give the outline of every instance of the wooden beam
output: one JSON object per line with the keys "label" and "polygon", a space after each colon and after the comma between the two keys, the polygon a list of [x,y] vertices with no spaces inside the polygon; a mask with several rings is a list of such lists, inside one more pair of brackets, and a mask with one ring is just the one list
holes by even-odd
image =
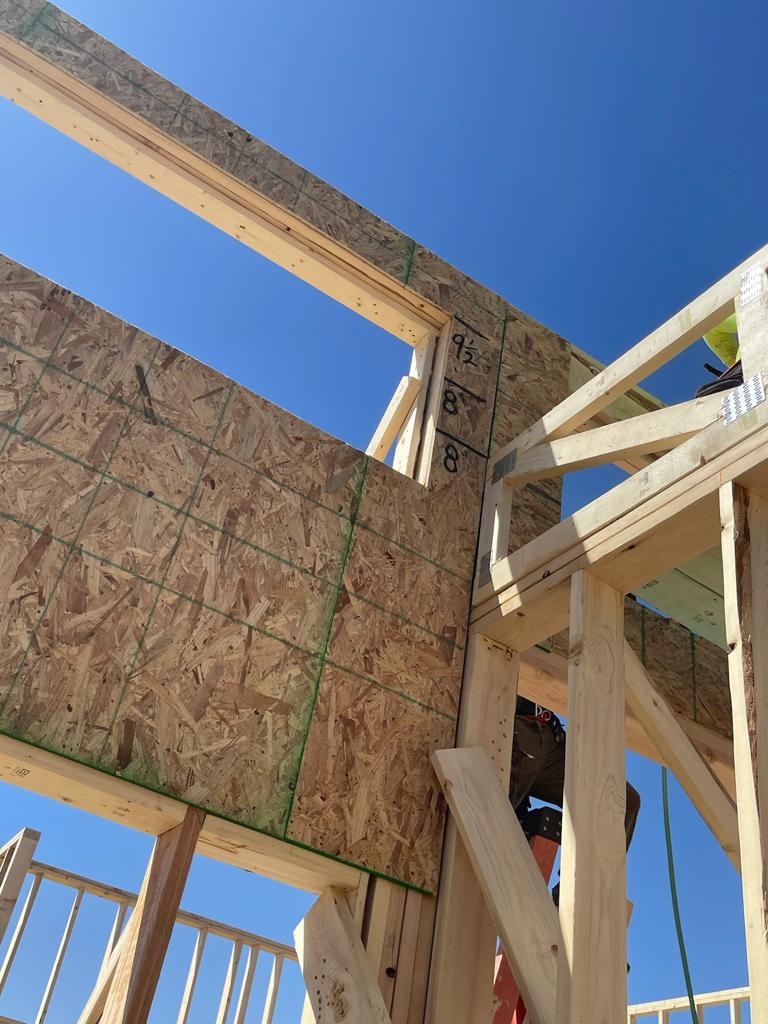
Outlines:
{"label": "wooden beam", "polygon": [[644,379],[720,322],[733,311],[735,297],[739,289],[742,273],[754,263],[768,261],[768,245],[729,273],[674,316],[623,354],[499,452],[489,467],[489,478],[498,480],[506,476],[505,460],[514,450],[523,451],[541,442],[567,434],[610,404],[633,385]]}
{"label": "wooden beam", "polygon": [[366,450],[366,454],[374,458],[381,460],[385,459],[415,404],[418,395],[422,388],[422,382],[418,378],[406,375],[402,377],[378,425]]}
{"label": "wooden beam", "polygon": [[723,486],[720,495],[723,530],[722,541],[727,635],[731,650],[728,658],[734,733],[734,751],[744,910],[752,1015],[753,1020],[768,1020],[768,629],[768,502],[730,483]]}
{"label": "wooden beam", "polygon": [[738,332],[742,365],[745,380],[762,371],[768,364],[768,277],[766,273],[768,258],[764,252],[756,256],[754,261],[743,276],[742,285],[736,307]]}
{"label": "wooden beam", "polygon": [[296,947],[316,1024],[335,1024],[340,1021],[359,1021],[368,1024],[390,1024],[390,1018],[369,961],[343,893],[332,889],[324,891],[294,932]]}
{"label": "wooden beam", "polygon": [[[153,835],[159,835],[183,820],[187,807],[181,802],[71,760],[0,734],[0,780]],[[330,885],[349,890],[356,889],[363,873],[354,867],[209,814],[205,819],[198,846],[198,853],[304,890],[318,893]]]}
{"label": "wooden beam", "polygon": [[180,903],[192,859],[205,815],[198,808],[188,808],[183,821],[158,837],[131,920],[127,935],[109,992],[101,1024],[146,1024]]}
{"label": "wooden beam", "polygon": [[102,93],[75,78],[23,44],[0,32],[0,93],[34,115],[256,251],[408,343],[419,344],[428,333],[443,326],[449,317],[440,309],[399,282],[253,188],[218,167]]}
{"label": "wooden beam", "polygon": [[393,457],[393,469],[409,477],[415,477],[418,454],[421,440],[424,433],[426,412],[437,343],[436,335],[430,334],[423,342],[415,347],[412,355],[409,376],[418,379],[422,385],[416,396],[415,401],[405,420]]}
{"label": "wooden beam", "polygon": [[638,657],[625,640],[624,646],[625,683],[627,704],[655,745],[665,764],[669,766],[736,869],[740,872],[737,813],[734,803],[725,793],[664,699]]}
{"label": "wooden beam", "polygon": [[449,808],[470,858],[484,896],[532,1019],[538,1024],[553,1024],[555,1017],[555,999],[557,976],[557,954],[560,943],[560,931],[555,908],[509,800],[506,788],[500,784],[497,771],[485,750],[477,747],[436,751],[431,758],[444,791]]}
{"label": "wooden beam", "polygon": [[500,591],[473,612],[473,624],[483,633],[522,651],[567,625],[569,576],[584,568],[618,589],[628,592],[714,546],[719,530],[717,491],[721,482],[740,479],[764,490],[768,485],[768,466],[764,458],[768,436],[768,402],[729,424],[715,423],[661,459],[642,473],[630,478],[586,508],[550,530],[492,568],[493,584]]}
{"label": "wooden beam", "polygon": [[[568,715],[567,659],[559,654],[534,648],[521,655],[518,689],[520,695],[537,702],[562,716]],[[697,723],[675,716],[676,720],[729,797],[735,798],[735,782],[733,762],[733,746],[730,740]],[[625,739],[626,747],[660,764],[668,763],[629,706],[625,719]],[[632,669],[625,667],[625,673]]]}
{"label": "wooden beam", "polygon": [[[438,1024],[453,1019],[469,1024],[489,1024],[491,1014],[497,931],[491,915],[484,903],[482,891],[469,855],[457,832],[456,823],[450,817],[447,824],[438,896],[435,940],[430,977],[427,1023]],[[463,683],[456,746],[461,747],[483,747],[492,760],[498,779],[506,790],[509,786],[519,659],[512,651],[480,636],[473,636],[469,641]]]}
{"label": "wooden beam", "polygon": [[721,414],[721,395],[710,395],[624,420],[537,445],[521,453],[506,478],[507,485],[515,485],[601,464],[623,461],[629,456],[667,451],[691,437],[706,426],[718,419]]}
{"label": "wooden beam", "polygon": [[560,913],[562,940],[558,971],[557,1024],[591,1024],[595,1021],[616,1022],[624,1019],[627,1003],[626,958],[625,784],[624,711],[623,595],[585,572],[574,575],[571,608],[569,674],[569,738],[566,747],[566,765],[561,864]]}

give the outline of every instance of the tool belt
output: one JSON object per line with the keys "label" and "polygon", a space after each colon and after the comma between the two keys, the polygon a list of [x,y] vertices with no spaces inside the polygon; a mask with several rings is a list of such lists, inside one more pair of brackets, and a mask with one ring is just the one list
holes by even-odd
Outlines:
{"label": "tool belt", "polygon": [[564,739],[565,733],[560,719],[550,710],[537,703],[532,702],[524,698],[518,698],[517,717],[536,723],[540,729],[547,727],[551,728],[555,736],[556,741],[560,742]]}

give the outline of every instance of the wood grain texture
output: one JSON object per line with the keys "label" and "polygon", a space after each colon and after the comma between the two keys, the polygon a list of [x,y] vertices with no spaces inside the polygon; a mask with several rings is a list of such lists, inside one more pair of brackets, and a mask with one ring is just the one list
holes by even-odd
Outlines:
{"label": "wood grain texture", "polygon": [[147,870],[126,934],[102,1018],[103,1024],[143,1024],[147,1021],[199,834],[205,814],[198,809],[188,808],[183,822],[158,837]]}
{"label": "wood grain texture", "polygon": [[[5,733],[283,838],[295,800],[290,835],[314,848],[427,888],[437,882],[444,809],[428,763],[432,749],[452,743],[463,663],[470,574],[484,460],[465,449],[460,474],[447,473],[438,449],[433,483],[428,489],[378,464],[367,469],[365,456],[244,390],[206,367],[5,259],[0,265],[0,300],[12,338],[0,343],[7,384],[0,422],[0,531],[4,557],[0,571],[0,613],[5,641],[0,658],[0,722]],[[307,770],[299,772],[307,736]],[[316,687],[327,662],[317,707]]]}
{"label": "wood grain texture", "polygon": [[766,749],[766,702],[768,698],[768,651],[764,617],[768,609],[768,503],[737,485],[727,484],[720,489],[720,501],[727,637],[731,648],[728,658],[733,716],[734,756],[745,926],[752,1012],[758,1020],[768,1011],[768,795],[765,788],[768,777],[768,753]]}
{"label": "wood grain texture", "polygon": [[288,836],[316,849],[321,841],[323,849],[368,868],[375,866],[384,873],[430,890],[437,884],[445,806],[428,764],[431,751],[453,744],[455,722],[338,670],[325,667],[298,782]]}
{"label": "wood grain texture", "polygon": [[[497,771],[486,752],[481,747],[469,747],[459,750],[441,750],[433,754],[433,764],[491,914],[532,1017],[539,1024],[553,1024],[555,1017],[555,996],[560,929],[555,908],[508,798],[506,787],[500,784]],[[489,1000],[492,992],[493,964],[492,959],[488,980]]]}
{"label": "wood grain texture", "polygon": [[368,1024],[389,1024],[390,1018],[375,977],[343,893],[333,889],[326,889],[294,932],[297,951],[316,1024],[340,1024],[347,1021],[364,1021]]}
{"label": "wood grain texture", "polygon": [[559,1024],[613,1024],[623,1018],[627,1003],[626,974],[625,765],[624,710],[623,595],[585,572],[578,572],[572,582],[569,673],[568,735],[563,818],[560,911],[562,942],[558,973],[557,1017]]}
{"label": "wood grain texture", "polygon": [[[429,992],[429,1020],[436,1022],[454,1017],[469,1024],[485,1024],[490,1019],[494,960],[496,947],[496,929],[471,861],[453,820],[448,820],[439,887],[434,950]],[[473,636],[468,649],[457,740],[457,746],[482,746],[490,757],[503,786],[508,788],[511,765],[519,660],[517,655],[482,637]]]}

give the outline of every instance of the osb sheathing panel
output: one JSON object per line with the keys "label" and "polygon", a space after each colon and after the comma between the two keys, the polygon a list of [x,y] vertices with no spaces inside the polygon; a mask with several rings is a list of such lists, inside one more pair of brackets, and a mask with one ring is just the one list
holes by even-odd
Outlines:
{"label": "osb sheathing panel", "polygon": [[[640,604],[630,596],[625,599],[625,637],[644,663],[658,688],[676,714],[693,722],[697,722],[725,738],[732,738],[732,722],[727,670],[727,655],[721,648],[693,634],[683,626]],[[553,649],[567,657],[569,636],[564,632],[553,638]]]}
{"label": "osb sheathing panel", "polygon": [[[92,424],[95,436],[33,401],[34,426],[84,452],[85,463],[67,463],[16,447],[6,474],[37,474],[24,499],[30,509],[48,488],[63,500],[47,517],[64,540],[112,550],[110,588],[127,580],[163,578],[163,614],[205,647],[213,642],[211,621],[166,605],[173,597],[281,644],[311,659],[326,603],[339,610],[323,634],[332,654],[354,662],[340,667],[331,659],[319,673],[318,715],[342,670],[347,694],[371,692],[384,711],[348,696],[364,721],[398,721],[390,707],[451,723],[458,697],[466,615],[454,619],[459,593],[471,580],[486,458],[568,394],[569,351],[563,340],[405,235],[51,5],[35,0],[0,0],[0,28],[330,238],[452,316],[428,490],[401,478],[332,440],[239,388],[220,394],[228,383],[198,364],[164,347],[156,351],[149,395],[133,388],[140,347],[154,342],[92,307],[65,332],[59,366],[78,377],[85,366],[102,391],[125,403],[136,400],[113,453],[108,449],[118,422],[96,398],[67,392],[46,372],[43,392]],[[417,884],[434,884],[439,856],[438,825],[429,845],[402,834],[392,843],[397,818],[378,805],[363,764],[380,765],[378,732],[348,725],[357,713],[345,711],[344,726],[358,746],[343,748],[347,774],[301,770],[290,832],[319,848],[376,865],[402,863],[402,878]],[[4,335],[28,352],[4,352],[0,412],[13,421],[35,390],[38,370],[31,355],[46,357],[79,300],[20,270],[6,267],[23,285],[14,291]],[[163,657],[156,655],[140,689],[132,690],[103,750],[139,778],[144,750],[183,751],[188,771],[183,792],[193,794],[218,741],[206,723],[173,745],[151,735],[152,672],[164,679]],[[560,484],[544,482],[520,489],[515,498],[510,546],[514,549],[554,523],[559,516]],[[718,717],[726,679],[711,657],[700,658],[701,714]],[[413,794],[432,726],[424,726],[419,750],[411,743],[398,768]],[[45,594],[46,565],[57,545],[45,534],[29,572],[42,575],[39,594]],[[277,796],[242,813],[273,822],[291,801]],[[251,679],[250,661],[234,631],[230,670]],[[311,722],[306,751],[322,751],[330,718]],[[292,712],[300,718],[302,668],[291,662]],[[182,773],[170,757],[161,774],[141,776],[181,784]],[[199,679],[206,661],[186,651],[188,670]],[[88,499],[93,487],[93,506],[79,534],[79,504]],[[89,569],[88,602],[99,608],[95,569]],[[118,607],[142,607],[132,583]],[[110,466],[94,486],[90,459]],[[403,719],[402,736],[413,738],[416,718]],[[283,786],[280,772],[252,783]],[[222,406],[213,447],[206,432]],[[264,701],[272,700],[271,678],[264,677]],[[231,790],[229,806],[249,804]],[[304,813],[310,800],[315,816],[310,826]]]}
{"label": "osb sheathing panel", "polygon": [[[7,733],[252,826],[428,888],[436,884],[442,838],[442,811],[428,759],[433,748],[453,742],[463,663],[470,584],[485,459],[458,440],[438,440],[430,486],[422,487],[237,386],[221,375],[7,260],[0,260],[0,493],[1,590],[0,723]],[[339,776],[320,773],[301,753],[320,744],[329,765],[356,764],[346,788],[333,791]],[[322,714],[337,687],[344,719],[330,735]],[[385,749],[391,787],[365,767],[379,763]],[[441,445],[456,444],[458,466],[446,461]],[[322,806],[307,832],[306,807]]]}

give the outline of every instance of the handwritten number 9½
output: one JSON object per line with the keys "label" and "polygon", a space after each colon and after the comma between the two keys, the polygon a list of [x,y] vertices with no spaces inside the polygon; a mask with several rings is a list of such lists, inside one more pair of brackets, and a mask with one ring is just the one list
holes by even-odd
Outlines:
{"label": "handwritten number 9\u00bd", "polygon": [[455,445],[451,443],[448,443],[445,448],[445,452],[443,462],[444,468],[450,473],[456,473],[458,470],[459,452]]}

